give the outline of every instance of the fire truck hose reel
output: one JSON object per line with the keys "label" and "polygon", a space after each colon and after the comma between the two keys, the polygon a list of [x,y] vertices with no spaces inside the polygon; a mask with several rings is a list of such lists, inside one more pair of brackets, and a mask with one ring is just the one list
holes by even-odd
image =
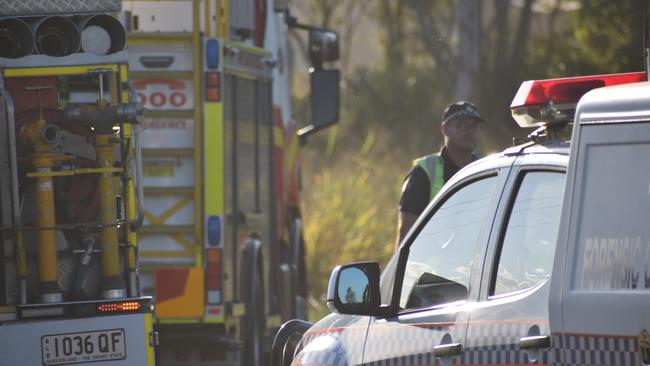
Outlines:
{"label": "fire truck hose reel", "polygon": [[36,19],[32,24],[35,34],[36,51],[40,54],[57,57],[65,56],[79,52],[81,44],[81,37],[79,29],[75,23],[67,17],[59,16],[53,16]]}
{"label": "fire truck hose reel", "polygon": [[120,22],[114,17],[107,14],[98,14],[80,18],[78,25],[81,32],[81,47],[83,51],[99,55],[107,55],[123,50],[126,44],[126,31]]}
{"label": "fire truck hose reel", "polygon": [[0,57],[11,58],[20,58],[32,54],[35,48],[35,35],[31,28],[22,20],[18,18],[6,18],[0,20]]}
{"label": "fire truck hose reel", "polygon": [[[80,51],[100,55],[109,55],[123,50],[126,45],[126,31],[118,19],[108,14],[94,14],[81,16],[63,16],[57,15],[25,18],[13,17],[6,17],[0,20],[0,57],[14,59],[34,54],[41,54],[56,57],[66,56]],[[29,24],[23,19],[29,19]]]}

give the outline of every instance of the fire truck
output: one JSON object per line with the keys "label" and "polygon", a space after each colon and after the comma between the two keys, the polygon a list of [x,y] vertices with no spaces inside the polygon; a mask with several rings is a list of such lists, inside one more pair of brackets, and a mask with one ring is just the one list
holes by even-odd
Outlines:
{"label": "fire truck", "polygon": [[144,112],[129,84],[125,29],[116,17],[122,8],[119,0],[21,2],[0,0],[0,159],[0,352],[0,365],[65,365],[70,364],[151,365],[155,364],[155,342],[151,298],[139,294],[136,231],[144,218],[139,195],[141,184],[138,125]]}
{"label": "fire truck", "polygon": [[[288,1],[130,1],[123,4],[130,28],[128,48],[133,85],[139,99],[148,111],[142,125],[144,224],[138,235],[143,290],[156,301],[155,323],[160,336],[159,362],[163,365],[260,365],[270,349],[273,335],[285,320],[305,317],[306,279],[301,215],[299,206],[300,170],[298,152],[301,141],[311,134],[336,122],[338,118],[339,72],[328,64],[338,58],[338,38],[335,32],[298,23],[290,13]],[[291,28],[306,34],[310,59],[311,121],[301,129],[292,117],[290,59],[287,37]]]}

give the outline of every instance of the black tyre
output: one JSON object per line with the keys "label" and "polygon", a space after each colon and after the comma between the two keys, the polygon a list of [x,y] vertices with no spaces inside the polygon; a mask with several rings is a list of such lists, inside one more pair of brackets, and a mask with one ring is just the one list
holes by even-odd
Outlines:
{"label": "black tyre", "polygon": [[246,305],[246,314],[244,318],[245,328],[245,340],[244,353],[243,357],[245,366],[264,366],[264,360],[265,314],[263,281],[258,267],[252,274],[250,284],[246,290],[247,294],[245,299]]}
{"label": "black tyre", "polygon": [[294,319],[283,324],[277,333],[274,339],[271,354],[271,366],[289,366],[292,361],[298,345],[303,335],[313,324],[302,320]]}

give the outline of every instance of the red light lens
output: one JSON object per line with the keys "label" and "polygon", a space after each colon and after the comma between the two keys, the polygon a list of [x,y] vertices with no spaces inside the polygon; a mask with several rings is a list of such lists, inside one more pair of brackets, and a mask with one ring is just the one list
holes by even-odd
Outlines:
{"label": "red light lens", "polygon": [[219,308],[209,308],[207,312],[208,312],[209,315],[220,315],[221,313],[221,309]]}
{"label": "red light lens", "polygon": [[206,257],[207,261],[206,270],[206,287],[208,291],[217,290],[221,290],[221,251],[217,249],[211,249],[206,251]]}
{"label": "red light lens", "polygon": [[220,92],[220,74],[217,72],[205,72],[205,97],[206,101],[211,102],[216,102],[220,101],[221,97]]}
{"label": "red light lens", "polygon": [[566,78],[528,81],[523,82],[511,104],[511,108],[523,107],[535,104],[544,104],[550,102],[557,104],[566,103],[577,103],[580,98],[590,90],[600,87],[631,83],[647,80],[644,72],[591,76],[587,76]]}
{"label": "red light lens", "polygon": [[576,105],[582,96],[591,90],[602,87],[638,82],[646,80],[646,76],[644,72],[577,77],[541,80],[532,80],[523,82],[511,104],[512,116],[519,125],[525,128],[551,124],[569,122],[573,117]]}
{"label": "red light lens", "polygon": [[216,102],[220,101],[220,90],[217,88],[212,87],[208,87],[207,89],[206,87],[206,100],[210,102]]}
{"label": "red light lens", "polygon": [[220,74],[217,72],[206,72],[205,77],[205,81],[207,86],[214,87],[218,87],[220,84]]}
{"label": "red light lens", "polygon": [[140,302],[134,301],[125,301],[127,302],[109,303],[101,304],[97,305],[97,312],[127,312],[136,311],[140,310],[141,306]]}

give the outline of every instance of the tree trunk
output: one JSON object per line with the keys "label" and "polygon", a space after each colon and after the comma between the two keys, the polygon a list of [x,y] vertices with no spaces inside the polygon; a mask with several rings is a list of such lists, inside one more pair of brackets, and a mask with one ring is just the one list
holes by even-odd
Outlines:
{"label": "tree trunk", "polygon": [[457,21],[459,38],[458,53],[458,62],[459,68],[456,79],[454,96],[458,100],[473,100],[476,95],[477,83],[479,72],[480,63],[481,23],[481,5],[479,0],[459,0],[458,5]]}

